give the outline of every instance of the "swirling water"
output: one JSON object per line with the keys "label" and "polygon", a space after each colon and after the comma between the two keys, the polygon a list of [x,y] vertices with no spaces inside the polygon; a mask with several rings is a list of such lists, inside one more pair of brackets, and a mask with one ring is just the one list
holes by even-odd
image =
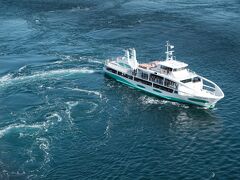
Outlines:
{"label": "swirling water", "polygon": [[[240,139],[239,102],[240,85],[239,81],[240,23],[240,2],[236,0],[190,1],[122,0],[115,1],[63,0],[0,0],[0,172],[0,179],[193,179],[240,179]],[[123,48],[136,47],[139,62],[146,62],[164,57],[164,44],[167,39],[173,42],[176,48],[176,56],[189,64],[192,69],[219,84],[225,93],[225,98],[212,110],[205,110],[178,103],[170,102],[150,96],[122,85],[104,76],[102,72],[103,63],[106,59],[122,55]]]}

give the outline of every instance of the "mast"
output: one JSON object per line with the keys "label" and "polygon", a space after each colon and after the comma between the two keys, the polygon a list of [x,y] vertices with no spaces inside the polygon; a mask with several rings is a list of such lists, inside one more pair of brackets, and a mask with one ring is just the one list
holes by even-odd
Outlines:
{"label": "mast", "polygon": [[165,52],[166,54],[166,60],[173,60],[173,53],[174,51],[173,50],[174,46],[172,45],[170,45],[169,41],[167,41],[165,46],[167,47],[167,51]]}
{"label": "mast", "polygon": [[126,50],[127,62],[128,66],[129,64],[132,69],[137,69],[138,65],[138,63],[136,57],[136,50],[133,48],[129,48],[131,49]]}

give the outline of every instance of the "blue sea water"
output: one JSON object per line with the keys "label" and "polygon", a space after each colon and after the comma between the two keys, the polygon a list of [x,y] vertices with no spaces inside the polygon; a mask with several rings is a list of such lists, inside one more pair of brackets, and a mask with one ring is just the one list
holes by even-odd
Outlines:
{"label": "blue sea water", "polygon": [[[239,75],[240,57],[240,0],[234,0],[172,0],[108,0],[102,1],[74,0],[0,0],[0,179],[150,179],[240,179],[240,123],[239,119],[240,101],[239,97],[240,91]],[[177,59],[182,60],[190,65],[191,69],[214,81],[223,89],[225,96],[212,110],[206,110],[157,98],[132,89],[104,76],[102,71],[103,63],[106,59],[122,55],[125,48],[136,47],[139,62],[145,62],[164,58],[165,40],[170,40],[175,46]]]}

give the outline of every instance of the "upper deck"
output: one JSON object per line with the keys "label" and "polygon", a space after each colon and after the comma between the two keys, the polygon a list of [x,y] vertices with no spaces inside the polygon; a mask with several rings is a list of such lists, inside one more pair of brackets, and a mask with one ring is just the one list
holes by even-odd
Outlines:
{"label": "upper deck", "polygon": [[196,74],[188,69],[187,70],[188,64],[179,61],[173,60],[166,60],[164,61],[155,61],[147,63],[141,64],[139,64],[139,68],[143,69],[147,71],[152,71],[160,75],[162,74],[170,77],[177,80],[186,80],[184,79],[192,78],[196,76]]}
{"label": "upper deck", "polygon": [[180,61],[174,60],[164,60],[166,61],[162,61],[161,60],[160,65],[171,69],[174,71],[179,71],[177,70],[181,69],[185,68],[189,65],[185,63]]}

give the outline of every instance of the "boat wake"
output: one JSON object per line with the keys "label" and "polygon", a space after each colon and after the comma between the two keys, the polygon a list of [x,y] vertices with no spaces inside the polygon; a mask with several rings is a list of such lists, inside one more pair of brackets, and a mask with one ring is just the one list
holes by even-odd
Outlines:
{"label": "boat wake", "polygon": [[17,132],[19,133],[19,137],[23,137],[22,132],[31,131],[31,132],[38,131],[44,127],[44,124],[35,124],[31,125],[23,124],[12,124],[8,126],[1,129],[0,132],[0,138],[1,138],[9,133],[13,132],[14,130],[15,134]]}
{"label": "boat wake", "polygon": [[[48,132],[50,128],[56,125],[62,121],[62,116],[57,112],[53,112],[44,117],[44,122],[30,123],[14,123],[6,126],[0,129],[0,139],[4,139],[4,141],[8,141],[9,144],[14,143],[23,143],[24,141],[24,146],[20,147],[17,151],[20,153],[15,156],[11,157],[12,159],[16,159],[20,156],[22,160],[18,167],[18,171],[5,170],[9,173],[5,177],[15,175],[22,178],[27,179],[31,179],[35,178],[38,179],[39,175],[39,170],[47,170],[48,166],[51,161],[50,146],[51,148],[51,138],[48,138]],[[10,152],[6,154],[6,157],[11,155],[11,149]]]}
{"label": "boat wake", "polygon": [[[72,68],[70,69],[61,69],[46,71],[42,71],[34,72],[33,74],[29,75],[23,75],[17,76],[13,74],[10,73],[0,77],[0,87],[4,87],[9,86],[16,84],[23,83],[45,79],[51,78],[64,77],[76,74],[90,74],[96,72],[95,70],[87,68]],[[21,72],[24,67],[20,68]]]}
{"label": "boat wake", "polygon": [[[4,137],[4,136],[9,134],[11,133],[15,133],[19,134],[19,137],[23,137],[26,135],[37,134],[42,130],[47,131],[48,131],[48,128],[53,125],[57,122],[58,122],[62,121],[62,117],[56,112],[52,113],[46,117],[45,121],[37,123],[32,124],[20,123],[14,123],[0,129],[0,138]],[[24,135],[24,133],[25,133],[27,134]]]}
{"label": "boat wake", "polygon": [[85,56],[76,57],[69,55],[60,54],[56,54],[56,56],[60,59],[62,60],[55,61],[53,64],[62,64],[68,62],[80,62],[85,63],[83,62],[90,64],[103,64],[103,62],[98,59],[97,59],[94,57],[83,57]]}

